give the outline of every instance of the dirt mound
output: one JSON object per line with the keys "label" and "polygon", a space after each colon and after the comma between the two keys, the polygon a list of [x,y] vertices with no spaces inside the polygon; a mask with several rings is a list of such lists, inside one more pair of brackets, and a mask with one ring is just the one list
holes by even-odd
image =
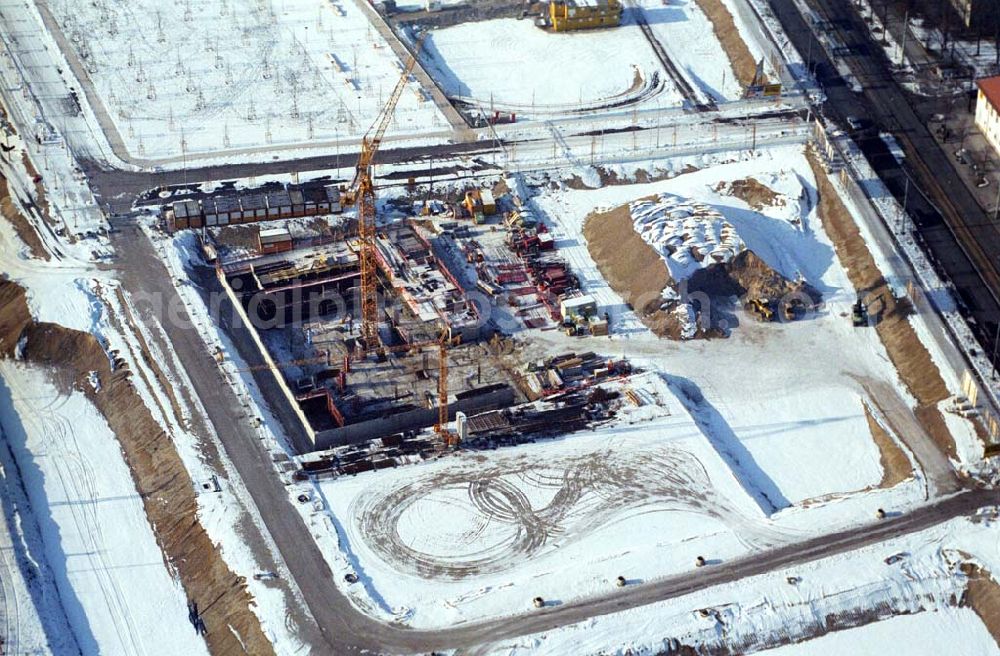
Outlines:
{"label": "dirt mound", "polygon": [[989,571],[973,563],[963,563],[960,567],[961,571],[968,577],[967,588],[959,606],[969,607],[977,614],[995,640],[1000,644],[1000,586]]}
{"label": "dirt mound", "polygon": [[239,226],[227,226],[219,229],[214,235],[214,240],[217,245],[230,250],[245,250],[252,251],[258,249],[258,235],[260,230],[259,226],[249,225],[243,225]]}
{"label": "dirt mound", "polygon": [[[31,317],[23,289],[10,281],[0,280],[0,356],[12,357],[20,340],[24,360],[49,367],[57,384],[65,390],[74,388],[84,393],[103,415],[118,439],[144,506],[149,521],[169,569],[178,576],[189,598],[198,602],[207,628],[206,642],[212,654],[273,654],[272,646],[263,633],[257,618],[250,609],[251,599],[243,579],[230,571],[198,519],[194,485],[169,436],[154,419],[130,380],[131,372],[126,368],[115,369],[107,352],[93,335],[49,323],[35,323]],[[92,373],[96,375],[100,385],[96,387],[89,383]]]}
{"label": "dirt mound", "polygon": [[773,207],[779,204],[780,195],[754,178],[745,178],[729,182],[721,182],[716,185],[715,190],[720,193],[728,194],[742,200],[755,210],[760,211],[767,207]]}
{"label": "dirt mound", "polygon": [[592,257],[597,264],[602,275],[613,289],[632,307],[641,321],[657,336],[677,340],[684,338],[687,321],[674,309],[663,309],[663,290],[672,282],[665,263],[656,251],[635,231],[629,205],[623,205],[607,212],[591,214],[587,219],[583,231]]}
{"label": "dirt mound", "polygon": [[[665,302],[663,291],[668,287],[677,291],[663,259],[635,230],[630,205],[626,204],[606,212],[590,214],[583,231],[591,254],[601,273],[615,291],[631,306],[644,324],[658,336],[676,340],[723,335],[706,327],[710,322],[701,320],[697,309],[678,298],[676,302]],[[686,293],[702,292],[710,297],[727,299],[733,297],[778,300],[793,294],[801,294],[803,303],[816,302],[820,295],[803,283],[790,281],[771,268],[753,252],[744,250],[731,260],[699,269],[688,281]]]}
{"label": "dirt mound", "polygon": [[756,70],[756,61],[740,35],[732,15],[721,0],[697,0],[697,4],[713,24],[713,30],[729,60],[740,83],[744,87],[749,86],[753,81]]}
{"label": "dirt mound", "polygon": [[653,248],[635,231],[629,205],[626,204],[604,213],[593,213],[587,219],[583,231],[591,254],[602,274],[614,290],[639,313],[642,317],[658,309],[662,301],[661,292],[671,281],[665,262]]}
{"label": "dirt mound", "polygon": [[814,302],[819,300],[819,295],[805,284],[790,281],[773,269],[754,253],[745,249],[730,261],[716,264],[699,270],[690,278],[688,288],[689,293],[702,292],[711,297],[731,297],[778,300],[790,294],[804,293]]}
{"label": "dirt mound", "polygon": [[8,183],[4,177],[0,175],[0,215],[11,223],[19,239],[27,246],[32,257],[48,261],[50,257],[43,244],[37,231],[15,206],[10,195]]}
{"label": "dirt mound", "polygon": [[869,302],[869,312],[877,316],[877,331],[901,379],[918,402],[915,415],[940,448],[951,458],[957,458],[955,443],[936,404],[950,396],[939,370],[908,320],[913,308],[907,299],[896,299],[879,269],[856,225],[814,154],[809,153],[809,161],[816,179],[819,196],[819,217],[852,284]]}
{"label": "dirt mound", "polygon": [[30,314],[26,299],[26,294],[23,288],[6,280],[0,280],[0,357],[9,358],[15,355],[18,342],[26,327],[31,324]]}

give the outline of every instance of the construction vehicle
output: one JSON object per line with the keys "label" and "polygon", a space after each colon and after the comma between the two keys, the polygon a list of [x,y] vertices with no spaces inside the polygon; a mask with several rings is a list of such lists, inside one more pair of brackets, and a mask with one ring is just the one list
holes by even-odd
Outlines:
{"label": "construction vehicle", "polygon": [[773,309],[769,301],[765,299],[750,299],[747,304],[747,310],[751,312],[758,320],[769,322],[774,320],[775,314]]}
{"label": "construction vehicle", "polygon": [[862,327],[868,324],[868,309],[866,304],[859,298],[853,306],[852,317],[852,323],[854,327]]}
{"label": "construction vehicle", "polygon": [[361,341],[365,353],[376,351],[379,347],[377,294],[376,198],[373,176],[373,166],[384,136],[394,114],[395,108],[404,90],[406,83],[416,64],[416,58],[423,44],[423,37],[416,42],[413,53],[390,96],[373,123],[362,139],[361,152],[356,165],[354,177],[344,196],[344,204],[355,204],[357,208],[359,255],[361,274]]}

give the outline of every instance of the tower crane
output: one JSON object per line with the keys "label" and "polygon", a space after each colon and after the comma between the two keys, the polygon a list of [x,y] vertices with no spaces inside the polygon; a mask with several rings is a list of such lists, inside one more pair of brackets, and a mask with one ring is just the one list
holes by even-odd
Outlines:
{"label": "tower crane", "polygon": [[[357,210],[361,283],[361,352],[367,354],[377,350],[382,353],[405,351],[437,345],[439,354],[438,389],[438,420],[435,429],[447,446],[458,445],[458,436],[448,430],[448,346],[452,343],[446,328],[436,340],[383,348],[378,334],[376,228],[376,197],[373,176],[373,164],[408,78],[415,66],[423,41],[422,35],[416,43],[412,54],[391,94],[375,120],[362,139],[361,150],[352,182],[344,194],[344,205],[357,205]],[[317,363],[327,360],[323,357],[241,368],[241,372],[261,369],[279,369],[286,366]]]}
{"label": "tower crane", "polygon": [[[373,123],[362,139],[361,150],[352,182],[345,194],[345,205],[355,204],[357,209],[361,287],[361,340],[363,352],[368,353],[382,348],[378,332],[376,228],[376,197],[373,176],[373,164],[406,83],[416,64],[418,55],[423,45],[424,35],[414,45],[414,50],[390,96]],[[455,444],[455,437],[447,430],[448,418],[448,396],[447,331],[443,331],[437,342],[439,353],[438,407],[439,415],[436,429],[447,445]],[[401,347],[407,349],[429,345],[429,342]]]}
{"label": "tower crane", "polygon": [[357,210],[361,288],[361,340],[365,353],[377,349],[380,343],[378,331],[376,241],[376,197],[373,176],[373,164],[408,78],[416,64],[416,58],[423,44],[423,36],[416,42],[414,50],[402,74],[384,106],[362,139],[361,150],[352,182],[345,195],[345,204],[356,204]]}

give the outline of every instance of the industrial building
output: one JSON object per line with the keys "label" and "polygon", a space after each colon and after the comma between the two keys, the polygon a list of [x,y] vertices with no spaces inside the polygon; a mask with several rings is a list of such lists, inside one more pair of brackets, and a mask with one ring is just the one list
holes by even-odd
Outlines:
{"label": "industrial building", "polygon": [[996,153],[1000,154],[1000,76],[979,80],[975,118],[975,123]]}
{"label": "industrial building", "polygon": [[620,0],[554,0],[548,4],[548,13],[547,18],[549,27],[554,31],[559,32],[610,27],[615,27],[620,25],[622,13],[622,6]]}
{"label": "industrial building", "polygon": [[995,0],[951,0],[952,4],[965,26],[982,33],[995,29],[1000,19],[1000,7]]}

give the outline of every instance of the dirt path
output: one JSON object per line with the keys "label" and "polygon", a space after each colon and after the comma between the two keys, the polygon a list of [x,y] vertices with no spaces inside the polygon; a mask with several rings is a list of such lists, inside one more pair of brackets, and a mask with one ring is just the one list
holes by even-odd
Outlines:
{"label": "dirt path", "polygon": [[927,495],[931,497],[956,491],[961,487],[948,459],[925,429],[922,423],[891,384],[866,378],[862,383],[873,402],[883,414],[893,430],[909,447],[923,470],[927,483]]}
{"label": "dirt path", "polygon": [[739,81],[744,88],[752,83],[756,70],[756,62],[748,47],[740,35],[732,15],[728,9],[721,0],[696,0],[698,5],[712,23],[714,32],[728,58]]}
{"label": "dirt path", "polygon": [[865,415],[874,441],[880,453],[880,464],[883,471],[883,475],[878,487],[884,489],[893,487],[913,475],[913,468],[910,460],[886,429],[876,420],[869,405],[865,403]]}
{"label": "dirt path", "polygon": [[894,391],[881,390],[873,394],[895,429],[925,469],[929,485],[941,493],[956,489],[958,484],[948,460],[956,457],[955,443],[947,428],[937,404],[949,396],[947,388],[928,351],[918,337],[908,319],[912,311],[907,299],[896,300],[854,221],[825,172],[811,153],[809,159],[819,190],[819,216],[826,232],[832,241],[839,260],[847,272],[853,286],[868,299],[870,311],[878,313],[877,332],[900,378],[917,401],[917,406],[912,413]]}

